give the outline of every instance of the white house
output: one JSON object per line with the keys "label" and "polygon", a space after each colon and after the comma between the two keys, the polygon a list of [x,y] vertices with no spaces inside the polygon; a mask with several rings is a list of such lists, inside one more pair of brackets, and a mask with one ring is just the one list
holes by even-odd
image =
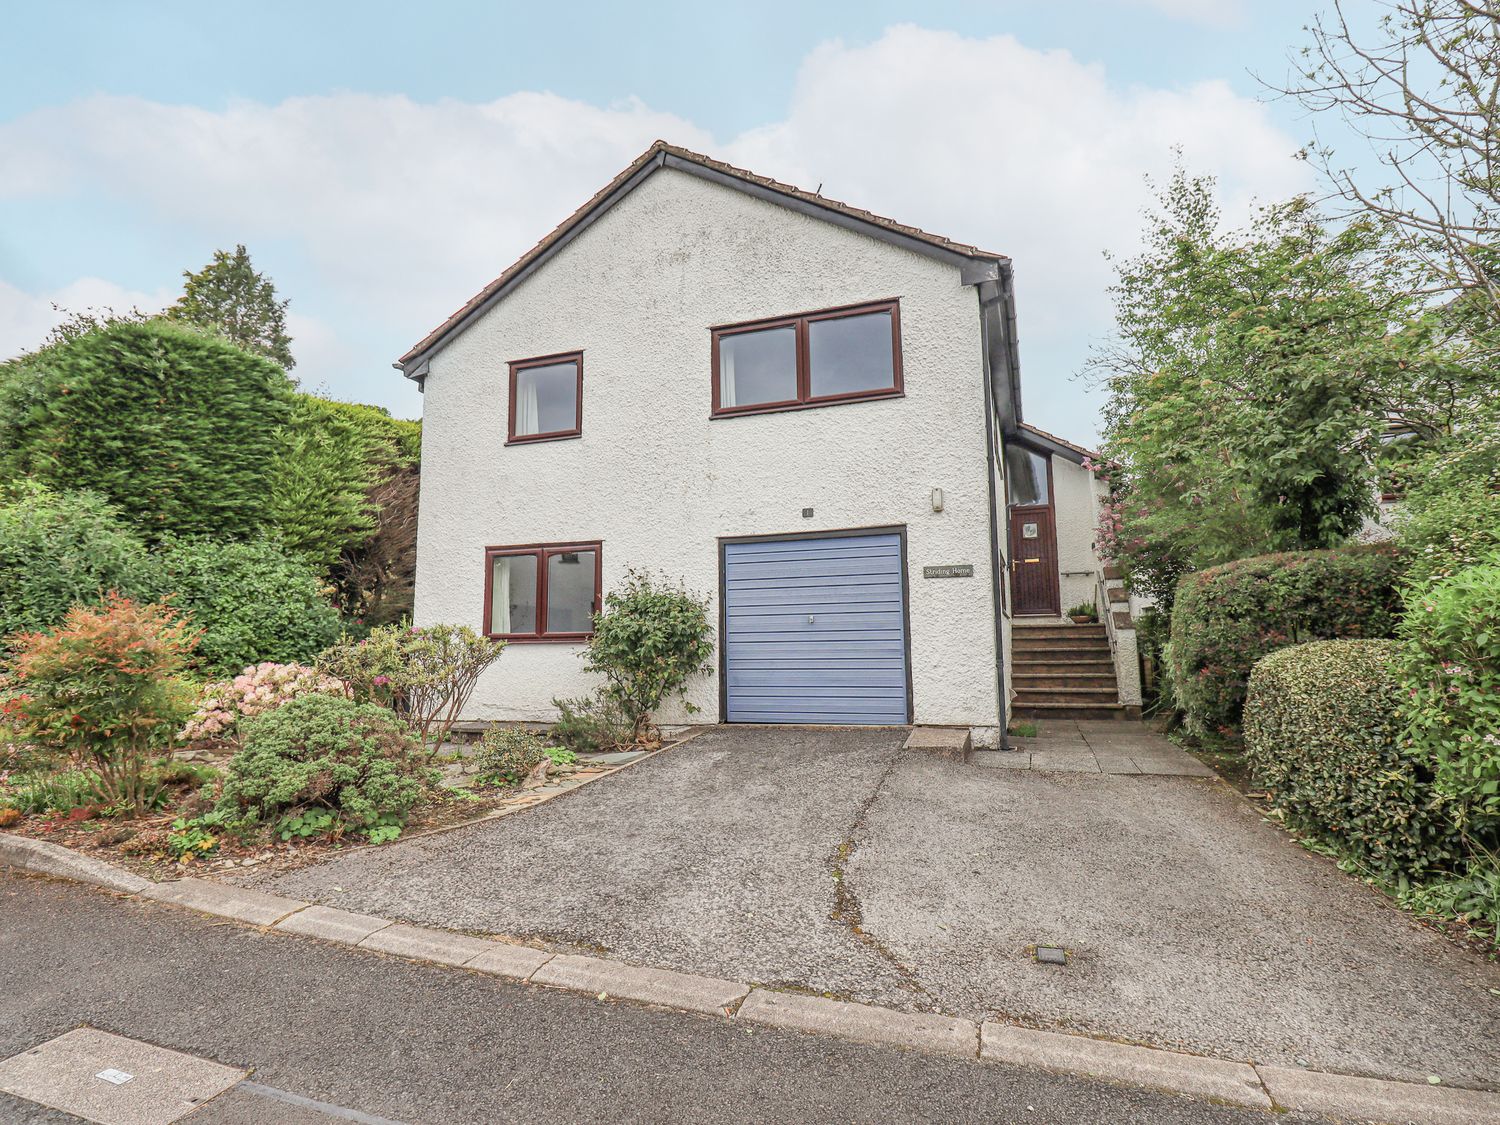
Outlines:
{"label": "white house", "polygon": [[[719,618],[716,676],[700,678],[687,693],[702,722],[959,725],[991,743],[1013,713],[1124,713],[1139,701],[1129,620],[1105,610],[1100,630],[1061,624],[1070,602],[1104,599],[1111,588],[1093,548],[1099,491],[1081,448],[1022,424],[1010,260],[936,236],[659,142],[397,363],[425,392],[415,616],[418,623],[465,622],[512,643],[479,684],[466,719],[550,720],[553,698],[592,690],[578,655],[603,594],[631,568],[659,572],[712,596]],[[679,708],[662,721],[689,721]]]}

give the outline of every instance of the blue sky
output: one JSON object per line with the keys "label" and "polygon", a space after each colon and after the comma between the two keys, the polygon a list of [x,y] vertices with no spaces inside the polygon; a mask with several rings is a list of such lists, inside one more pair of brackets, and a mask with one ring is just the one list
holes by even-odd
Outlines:
{"label": "blue sky", "polygon": [[1294,105],[1265,100],[1251,71],[1276,79],[1316,8],[1307,4],[1226,0],[1121,0],[1061,5],[1016,2],[669,4],[344,3],[52,2],[7,12],[8,61],[0,82],[0,352],[34,346],[54,317],[51,304],[163,304],[176,294],[181,272],[240,240],[292,304],[297,373],[307,387],[417,415],[421,400],[388,363],[508,264],[658,135],[921,226],[1012,254],[1017,263],[1027,418],[1069,437],[1093,440],[1099,396],[1072,376],[1109,325],[1103,250],[1129,251],[1137,234],[1145,173],[1164,174],[1176,145],[1192,169],[1221,175],[1228,214],[1313,185],[1306,168],[1290,158],[1310,128]]}

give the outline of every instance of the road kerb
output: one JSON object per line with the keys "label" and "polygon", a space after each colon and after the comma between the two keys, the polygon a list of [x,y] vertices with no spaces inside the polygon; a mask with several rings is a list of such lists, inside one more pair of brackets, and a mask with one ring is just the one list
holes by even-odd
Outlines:
{"label": "road kerb", "polygon": [[273,926],[287,916],[308,906],[306,902],[268,894],[264,892],[191,878],[150,885],[139,893],[142,897],[189,907],[203,912],[267,927]]}
{"label": "road kerb", "polygon": [[522,981],[528,980],[539,968],[555,958],[553,953],[529,947],[493,940],[485,942],[487,949],[464,963],[465,968]]}
{"label": "road kerb", "polygon": [[388,919],[346,911],[321,905],[312,905],[287,916],[275,925],[276,930],[352,945],[356,945],[375,932],[393,925]]}
{"label": "road kerb", "polygon": [[0,863],[36,874],[53,876],[86,883],[129,894],[139,893],[152,885],[150,881],[108,863],[55,844],[10,833],[0,832]]}
{"label": "road kerb", "polygon": [[1146,1087],[1185,1093],[1262,1109],[1272,1108],[1254,1068],[1249,1064],[1067,1034],[1030,1029],[990,1021],[981,1026],[980,1059],[1041,1068]]}
{"label": "road kerb", "polygon": [[749,986],[738,982],[628,964],[591,957],[559,954],[530,974],[531,983],[658,1004],[715,1015],[725,1015],[750,992]]}
{"label": "road kerb", "polygon": [[451,965],[463,965],[485,952],[492,943],[481,939],[462,934],[399,923],[395,923],[373,933],[359,944],[359,948],[376,950],[399,956]]}
{"label": "road kerb", "polygon": [[970,1020],[922,1013],[907,1013],[844,1001],[753,988],[735,1016],[737,1020],[813,1033],[828,1034],[859,1041],[973,1058],[979,1053],[979,1026]]}
{"label": "road kerb", "polygon": [[1385,1121],[1419,1121],[1427,1125],[1495,1125],[1500,1122],[1500,1094],[1450,1087],[1356,1077],[1268,1065],[1255,1068],[1277,1106],[1317,1114]]}

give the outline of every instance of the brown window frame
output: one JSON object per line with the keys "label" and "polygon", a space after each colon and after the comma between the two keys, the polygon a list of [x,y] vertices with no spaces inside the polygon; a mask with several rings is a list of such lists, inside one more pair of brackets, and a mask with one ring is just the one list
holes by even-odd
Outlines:
{"label": "brown window frame", "polygon": [[[602,541],[534,544],[485,547],[484,556],[484,598],[481,630],[486,638],[516,643],[574,643],[588,640],[592,635],[593,629],[584,632],[550,633],[546,631],[547,611],[547,560],[552,555],[592,550],[595,554],[594,593],[591,614],[598,614],[602,607]],[[499,633],[491,631],[492,620],[493,562],[496,557],[515,557],[527,555],[537,557],[537,631],[532,633]]]}
{"label": "brown window frame", "polygon": [[[712,327],[711,362],[711,418],[807,409],[842,403],[904,397],[899,298],[882,300]],[[811,395],[811,381],[808,325],[814,321],[836,319],[878,312],[889,312],[891,317],[892,345],[892,383],[890,387],[830,395],[817,396]],[[760,403],[731,407],[721,407],[720,341],[723,337],[788,326],[796,327],[796,398],[772,403]]]}
{"label": "brown window frame", "polygon": [[[583,391],[583,350],[576,350],[509,362],[508,425],[507,445],[567,439],[581,436]],[[516,430],[516,393],[518,372],[528,368],[555,365],[570,361],[575,364],[577,375],[575,398],[576,413],[574,426],[570,429],[534,434],[517,435]]]}

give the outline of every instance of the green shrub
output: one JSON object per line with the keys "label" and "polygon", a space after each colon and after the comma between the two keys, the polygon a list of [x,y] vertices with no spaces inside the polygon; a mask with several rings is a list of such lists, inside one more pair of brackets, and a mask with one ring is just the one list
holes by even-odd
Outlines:
{"label": "green shrub", "polygon": [[1393,633],[1402,608],[1397,588],[1404,568],[1401,554],[1385,546],[1276,554],[1247,558],[1192,574],[1182,580],[1175,600],[1165,670],[1188,732],[1201,738],[1233,737],[1238,731],[1251,669],[1262,656],[1284,647],[1318,639],[1390,637]]}
{"label": "green shrub", "polygon": [[11,779],[0,793],[0,808],[13,808],[24,814],[39,814],[51,812],[66,812],[98,802],[99,776],[91,771],[70,769],[47,773],[36,773],[17,779]]}
{"label": "green shrub", "polygon": [[318,670],[341,681],[353,698],[391,707],[412,725],[431,758],[445,743],[484,670],[500,657],[506,643],[484,638],[469,627],[441,624],[422,628],[387,625],[372,630],[363,640],[343,642],[324,651],[318,659]]}
{"label": "green shrub", "polygon": [[287,549],[323,571],[334,563],[344,550],[364,544],[376,531],[376,513],[368,496],[378,476],[380,447],[353,415],[335,409],[340,405],[311,395],[297,395],[290,423],[280,433],[281,446],[267,501],[269,518]]}
{"label": "green shrub", "polygon": [[1500,553],[1500,420],[1479,417],[1450,437],[1412,468],[1410,485],[1396,512],[1396,531],[1410,559],[1410,580],[1420,586],[1433,579],[1451,576]]}
{"label": "green shrub", "polygon": [[266,497],[279,447],[279,433],[290,412],[291,383],[276,363],[190,328],[156,319],[143,322],[117,321],[60,341],[11,362],[0,382],[0,479],[29,475],[57,489],[90,489],[107,498],[151,539],[170,533],[246,538],[267,523]]}
{"label": "green shrub", "polygon": [[511,785],[522,780],[544,761],[551,761],[545,739],[531,731],[520,728],[504,728],[492,727],[485,731],[479,748],[474,758],[476,769],[476,782],[482,785]]}
{"label": "green shrub", "polygon": [[1272,804],[1292,827],[1328,841],[1339,852],[1388,878],[1414,880],[1446,868],[1461,851],[1461,838],[1433,782],[1432,762],[1411,751],[1404,738],[1402,717],[1401,644],[1388,640],[1333,640],[1297,645],[1268,655],[1255,665],[1245,709],[1246,754],[1256,783],[1268,790]]}
{"label": "green shrub", "polygon": [[151,566],[143,541],[102,497],[88,492],[54,492],[32,481],[17,482],[10,500],[0,499],[0,639],[17,632],[54,628],[74,604],[98,604],[110,590],[133,596],[147,587]]}
{"label": "green shrub", "polygon": [[339,616],[325,596],[313,568],[272,542],[261,540],[239,542],[199,537],[168,537],[155,551],[154,596],[168,599],[203,631],[198,648],[199,665],[211,675],[231,675],[260,662],[309,662],[339,636]]}
{"label": "green shrub", "polygon": [[421,748],[410,729],[386,708],[331,695],[308,694],[241,723],[241,748],[230,761],[218,809],[229,818],[271,822],[320,808],[336,815],[338,828],[368,830],[401,822],[434,779],[425,766]]}
{"label": "green shrub", "polygon": [[104,803],[123,803],[139,814],[160,785],[145,774],[151,755],[168,744],[192,709],[192,690],[181,678],[196,636],[164,606],[143,605],[111,593],[102,607],[74,607],[55,631],[16,635],[12,693],[2,705],[21,735],[90,770],[99,776],[99,795]]}
{"label": "green shrub", "polygon": [[1400,634],[1406,641],[1404,713],[1416,752],[1436,764],[1438,787],[1451,801],[1453,817],[1486,846],[1500,846],[1500,687],[1500,561],[1461,570],[1412,597]]}
{"label": "green shrub", "polygon": [[603,612],[597,615],[585,655],[585,667],[604,676],[603,694],[619,706],[631,722],[636,743],[650,740],[653,714],[667,696],[682,690],[690,677],[712,669],[713,636],[707,600],[679,587],[656,582],[649,574],[629,570],[623,586],[606,594]]}
{"label": "green shrub", "polygon": [[550,731],[551,740],[576,753],[612,752],[627,749],[636,744],[634,723],[618,702],[603,692],[591,696],[573,699],[552,699],[560,714]]}

